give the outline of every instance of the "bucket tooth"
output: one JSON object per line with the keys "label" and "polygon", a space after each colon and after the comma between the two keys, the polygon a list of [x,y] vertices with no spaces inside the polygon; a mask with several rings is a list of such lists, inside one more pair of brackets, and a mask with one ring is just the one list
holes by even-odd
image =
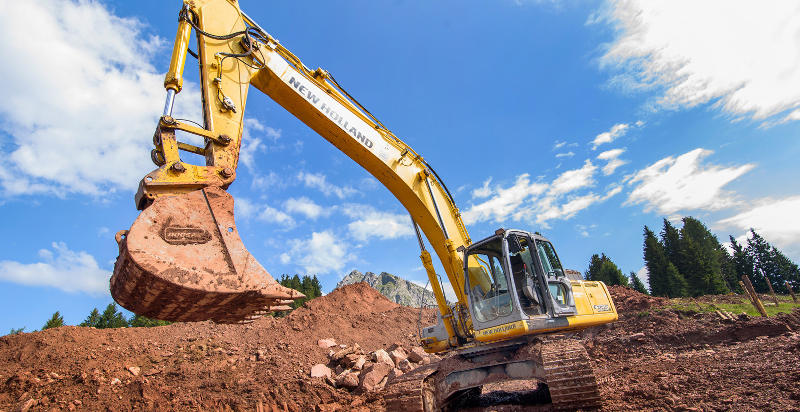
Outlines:
{"label": "bucket tooth", "polygon": [[112,296],[120,305],[133,312],[152,318],[173,321],[194,321],[211,320],[222,323],[236,323],[259,315],[264,311],[304,297],[301,292],[279,285],[246,249],[239,236],[233,216],[233,198],[221,188],[211,187],[179,195],[159,197],[137,217],[127,234],[117,236],[120,251],[110,282]]}

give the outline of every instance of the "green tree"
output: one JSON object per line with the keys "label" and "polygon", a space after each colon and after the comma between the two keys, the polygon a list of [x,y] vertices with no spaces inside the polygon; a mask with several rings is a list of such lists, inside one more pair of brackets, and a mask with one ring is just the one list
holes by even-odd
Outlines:
{"label": "green tree", "polygon": [[656,237],[652,230],[645,226],[644,229],[644,244],[643,251],[645,264],[648,270],[648,278],[651,294],[655,296],[680,297],[687,296],[687,285],[686,281],[672,262],[668,259],[663,245]]}
{"label": "green tree", "polygon": [[152,319],[141,315],[136,314],[129,320],[128,325],[130,327],[148,327],[163,326],[171,324],[173,322],[168,321]]}
{"label": "green tree", "polygon": [[680,233],[678,229],[674,227],[670,221],[666,217],[663,221],[663,227],[660,235],[665,254],[668,260],[677,266],[678,265],[680,249]]}
{"label": "green tree", "polygon": [[59,327],[64,325],[63,317],[61,316],[59,311],[56,311],[52,316],[45,324],[42,328],[42,330]]}
{"label": "green tree", "polygon": [[635,272],[631,271],[629,276],[630,280],[630,287],[639,292],[645,294],[649,294],[643,283],[640,278],[639,278]]}
{"label": "green tree", "polygon": [[722,262],[726,253],[716,238],[706,227],[703,223],[692,217],[684,217],[683,226],[680,233],[678,261],[672,261],[678,271],[685,279],[689,287],[689,294],[693,296],[727,293],[729,291],[722,273]]}
{"label": "green tree", "polygon": [[100,328],[100,315],[98,309],[94,308],[83,322],[79,326],[87,327],[91,327]]}
{"label": "green tree", "polygon": [[601,281],[608,285],[619,285],[628,286],[628,279],[624,276],[622,272],[613,261],[604,254],[600,256],[594,254],[590,259],[590,264],[585,276],[586,276],[587,280],[596,281]]}
{"label": "green tree", "polygon": [[84,322],[81,323],[80,326],[94,327],[98,329],[128,327],[128,321],[121,312],[118,311],[115,303],[110,303],[101,315],[96,307],[91,312]]}
{"label": "green tree", "polygon": [[751,280],[756,290],[761,293],[766,293],[768,289],[766,282],[769,281],[776,293],[789,293],[785,286],[787,280],[794,289],[800,286],[800,274],[798,274],[798,265],[792,262],[780,251],[769,243],[752,228],[751,233],[745,252],[747,255],[748,262],[752,262],[752,273]]}
{"label": "green tree", "polygon": [[17,335],[23,333],[25,329],[25,327],[21,327],[23,328],[11,328],[9,334],[10,335]]}
{"label": "green tree", "polygon": [[110,303],[103,312],[100,317],[100,328],[114,328],[127,327],[129,323],[122,313],[118,311],[115,303]]}

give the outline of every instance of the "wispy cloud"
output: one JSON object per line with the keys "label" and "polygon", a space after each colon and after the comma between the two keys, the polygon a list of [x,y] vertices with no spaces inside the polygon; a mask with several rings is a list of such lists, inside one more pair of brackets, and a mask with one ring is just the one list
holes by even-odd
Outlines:
{"label": "wispy cloud", "polygon": [[788,248],[796,255],[800,254],[800,220],[797,216],[800,209],[800,196],[792,196],[778,199],[767,198],[758,200],[749,205],[747,209],[733,216],[719,221],[716,226],[728,227],[732,226],[744,231],[754,228],[760,234],[781,247]]}
{"label": "wispy cloud", "polygon": [[620,192],[622,188],[617,185],[607,189],[606,194],[598,194],[594,192],[579,194],[574,192],[593,188],[596,184],[594,177],[597,168],[590,160],[586,160],[581,168],[565,171],[549,183],[541,182],[531,182],[529,174],[519,175],[514,184],[505,188],[500,185],[492,187],[487,184],[488,194],[483,190],[472,199],[482,199],[488,197],[485,201],[472,205],[462,213],[465,223],[470,224],[486,221],[491,221],[502,224],[508,221],[521,221],[534,222],[546,227],[549,220],[570,218],[593,204],[604,201]]}
{"label": "wispy cloud", "polygon": [[357,193],[357,190],[351,187],[347,186],[340,187],[330,183],[327,180],[327,176],[321,173],[312,173],[300,172],[297,177],[306,187],[315,188],[327,196],[335,196],[340,199],[343,199]]}
{"label": "wispy cloud", "polygon": [[300,214],[310,219],[316,219],[321,216],[329,216],[332,210],[324,208],[307,197],[301,197],[299,198],[289,198],[284,203],[285,210],[290,213]]}
{"label": "wispy cloud", "polygon": [[349,250],[349,245],[330,231],[313,232],[310,238],[289,240],[288,245],[290,250],[280,255],[280,261],[284,264],[292,264],[302,268],[306,274],[326,274],[341,270],[349,262],[353,260],[353,256]]}
{"label": "wispy cloud", "polygon": [[687,12],[687,3],[678,1],[616,1],[589,19],[589,23],[608,22],[617,29],[617,37],[610,45],[601,59],[601,64],[614,70],[614,76],[610,82],[628,90],[657,90],[660,94],[654,105],[658,108],[687,108],[714,101],[716,107],[736,117],[748,117],[759,120],[775,116],[782,120],[797,120],[800,116],[800,72],[798,62],[800,58],[800,18],[800,3],[793,1],[773,1],[767,7],[762,3],[743,0],[721,0],[691,3],[691,12]]}
{"label": "wispy cloud", "polygon": [[610,130],[602,133],[598,134],[592,142],[592,150],[596,150],[597,147],[602,144],[609,143],[625,135],[630,127],[629,124],[620,123],[612,126]]}
{"label": "wispy cloud", "polygon": [[722,190],[724,186],[751,170],[756,165],[750,164],[731,167],[726,167],[710,164],[703,164],[703,159],[714,152],[699,148],[676,157],[668,156],[635,173],[627,182],[633,188],[625,204],[627,205],[644,204],[646,212],[654,210],[663,215],[670,215],[680,211],[697,210],[717,210],[729,207],[736,203],[733,192]]}
{"label": "wispy cloud", "polygon": [[97,296],[109,294],[109,280],[112,273],[101,268],[93,256],[83,251],[76,252],[69,249],[64,242],[53,242],[52,249],[43,249],[39,251],[40,262],[34,263],[23,263],[6,260],[0,261],[0,280],[31,286],[50,286],[68,292],[83,292]]}
{"label": "wispy cloud", "polygon": [[613,149],[600,153],[597,157],[597,159],[603,160],[607,161],[606,165],[602,168],[603,173],[607,176],[613,174],[616,169],[628,163],[628,162],[619,158],[620,155],[625,152],[625,149]]}
{"label": "wispy cloud", "polygon": [[355,219],[348,224],[348,229],[351,236],[355,239],[362,242],[366,241],[371,238],[386,239],[391,239],[405,237],[409,237],[414,234],[409,215],[404,213],[398,214],[383,211],[379,211],[369,205],[351,204],[342,205],[342,210],[346,216]]}

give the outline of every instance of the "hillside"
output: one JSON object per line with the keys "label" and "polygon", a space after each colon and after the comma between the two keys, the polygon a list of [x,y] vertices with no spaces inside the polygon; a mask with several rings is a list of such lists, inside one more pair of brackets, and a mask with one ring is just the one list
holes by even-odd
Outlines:
{"label": "hillside", "polygon": [[421,301],[426,305],[431,305],[435,304],[435,300],[431,291],[424,289],[418,285],[397,276],[384,272],[377,275],[372,272],[361,273],[361,272],[354,270],[337,283],[336,288],[355,283],[365,282],[385,296],[391,301],[404,306],[415,307],[419,307]]}

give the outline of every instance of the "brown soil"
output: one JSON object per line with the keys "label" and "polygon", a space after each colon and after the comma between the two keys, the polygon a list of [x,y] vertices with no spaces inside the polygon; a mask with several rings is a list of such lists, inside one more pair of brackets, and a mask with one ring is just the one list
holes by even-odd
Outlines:
{"label": "brown soil", "polygon": [[[356,395],[329,385],[321,378],[309,378],[309,370],[315,363],[328,363],[328,349],[318,348],[317,339],[333,337],[340,344],[358,344],[368,352],[398,343],[409,347],[415,343],[419,311],[394,304],[363,283],[348,286],[311,301],[285,318],[265,318],[248,325],[219,325],[208,322],[173,324],[165,327],[104,330],[69,326],[38,332],[0,338],[0,412],[28,407],[32,410],[315,410],[381,410],[385,407],[379,394]],[[592,357],[607,410],[800,410],[800,336],[797,321],[784,314],[767,319],[743,317],[735,321],[724,321],[715,314],[684,315],[667,309],[665,299],[647,297],[625,288],[611,288],[620,316],[619,322],[584,332],[581,336]],[[547,410],[547,405],[518,406],[542,401],[534,381],[489,386],[471,410]],[[432,312],[427,311],[422,324],[433,322]]]}

